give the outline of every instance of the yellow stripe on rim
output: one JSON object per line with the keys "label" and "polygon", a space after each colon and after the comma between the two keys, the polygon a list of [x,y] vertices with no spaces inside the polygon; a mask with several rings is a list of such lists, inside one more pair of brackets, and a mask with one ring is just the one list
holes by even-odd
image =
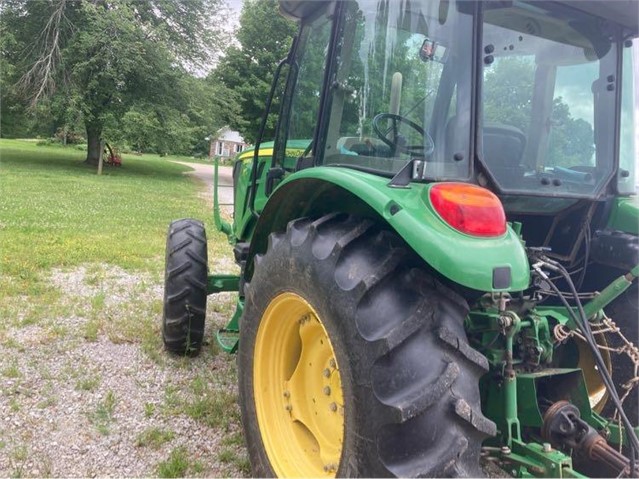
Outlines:
{"label": "yellow stripe on rim", "polygon": [[279,295],[271,301],[261,319],[255,343],[253,376],[255,402],[258,424],[265,450],[274,471],[278,477],[334,477],[341,457],[344,433],[344,402],[339,369],[332,345],[320,318],[312,306],[296,293],[287,292]]}

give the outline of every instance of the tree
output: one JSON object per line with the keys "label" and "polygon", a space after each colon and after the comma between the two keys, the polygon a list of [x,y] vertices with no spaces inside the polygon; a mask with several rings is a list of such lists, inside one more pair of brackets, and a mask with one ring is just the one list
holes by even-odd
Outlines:
{"label": "tree", "polygon": [[239,121],[240,115],[239,95],[210,76],[204,79],[190,77],[186,79],[184,88],[188,101],[185,105],[187,114],[192,124],[192,143],[190,147],[191,151],[208,154],[209,143],[205,138],[210,136],[225,126]]}
{"label": "tree", "polygon": [[19,99],[16,89],[14,86],[19,76],[16,67],[17,58],[13,53],[22,48],[16,37],[7,27],[7,25],[10,15],[0,7],[0,103],[1,107],[0,122],[0,132],[4,135],[8,131],[19,137],[27,136],[30,128],[23,102]]}
{"label": "tree", "polygon": [[592,126],[586,120],[573,118],[566,103],[564,103],[562,97],[554,99],[551,120],[553,126],[550,133],[547,165],[570,167],[575,166],[593,166],[594,142],[594,134]]}
{"label": "tree", "polygon": [[[179,88],[187,74],[184,67],[203,68],[214,50],[221,47],[226,40],[223,29],[216,29],[211,19],[223,24],[225,16],[219,14],[223,0],[149,0],[142,2],[134,0],[44,0],[36,2],[25,0],[11,0],[3,8],[3,38],[14,37],[17,48],[12,53],[16,70],[21,72],[16,91],[34,107],[49,102],[61,117],[80,115],[85,128],[88,144],[86,162],[97,163],[101,137],[105,127],[118,122],[132,106],[142,104],[153,105],[160,119],[170,124],[183,121],[173,112],[166,116],[167,111],[186,102],[184,91]],[[59,98],[74,100],[66,102]]]}
{"label": "tree", "polygon": [[167,154],[201,155],[208,154],[208,142],[204,139],[228,123],[237,115],[238,107],[234,93],[223,86],[204,79],[185,74],[176,79],[172,85],[178,94],[179,101],[167,103],[147,97],[143,97],[135,101],[118,122],[112,118],[105,126],[105,136],[123,146],[142,152],[155,152],[162,155]]}
{"label": "tree", "polygon": [[531,118],[532,99],[535,65],[529,58],[512,56],[497,59],[494,64],[486,68],[484,74],[483,102],[484,116],[485,121],[513,126],[525,132],[529,129]]}
{"label": "tree", "polygon": [[[240,17],[240,25],[237,35],[238,45],[232,45],[227,49],[221,62],[211,76],[211,81],[218,81],[227,88],[236,92],[241,109],[241,115],[230,122],[230,126],[239,131],[247,141],[254,142],[257,137],[268,94],[270,90],[274,72],[279,61],[286,56],[297,28],[295,24],[279,14],[277,0],[245,0]],[[274,123],[270,123],[266,132],[267,137],[274,134]],[[277,112],[277,103],[273,106]]]}

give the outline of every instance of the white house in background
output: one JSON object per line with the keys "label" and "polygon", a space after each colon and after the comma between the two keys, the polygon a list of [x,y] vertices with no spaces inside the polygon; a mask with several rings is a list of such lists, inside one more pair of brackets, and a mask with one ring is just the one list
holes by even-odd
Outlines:
{"label": "white house in background", "polygon": [[218,156],[224,159],[232,157],[245,149],[248,145],[237,131],[232,130],[228,127],[223,127],[214,134],[211,138],[210,142],[209,159]]}

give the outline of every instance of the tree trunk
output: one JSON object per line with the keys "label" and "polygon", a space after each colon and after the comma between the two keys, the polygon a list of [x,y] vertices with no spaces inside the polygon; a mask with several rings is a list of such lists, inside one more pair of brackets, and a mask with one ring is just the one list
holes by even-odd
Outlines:
{"label": "tree trunk", "polygon": [[102,129],[102,125],[100,124],[91,123],[86,125],[87,139],[87,155],[85,163],[92,165],[98,165],[99,158],[100,154],[101,137]]}

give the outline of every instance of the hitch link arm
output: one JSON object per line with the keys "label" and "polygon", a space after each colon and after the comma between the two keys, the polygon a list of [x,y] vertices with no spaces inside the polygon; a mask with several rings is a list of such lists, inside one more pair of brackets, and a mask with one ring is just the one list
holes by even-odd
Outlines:
{"label": "hitch link arm", "polygon": [[639,265],[626,274],[621,276],[616,279],[605,288],[592,300],[583,306],[587,318],[592,319],[596,314],[630,287],[633,280],[639,277]]}

